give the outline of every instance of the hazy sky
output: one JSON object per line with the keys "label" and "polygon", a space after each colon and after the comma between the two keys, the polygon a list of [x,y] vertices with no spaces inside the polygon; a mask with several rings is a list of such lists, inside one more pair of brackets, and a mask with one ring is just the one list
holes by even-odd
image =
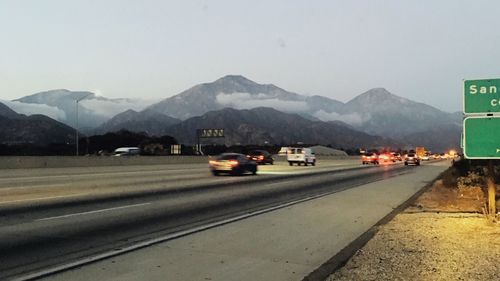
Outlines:
{"label": "hazy sky", "polygon": [[462,110],[462,78],[500,78],[500,1],[457,0],[331,1],[256,0],[246,1],[228,0],[196,1],[98,0],[94,1],[60,0],[0,0],[0,99],[13,99],[41,91],[60,88],[94,91],[106,97],[135,97],[159,99],[171,96],[199,83],[210,82],[228,74],[240,74],[259,83],[272,83],[287,90],[308,95],[324,95],[344,102],[371,88],[384,87],[393,93],[449,111]]}

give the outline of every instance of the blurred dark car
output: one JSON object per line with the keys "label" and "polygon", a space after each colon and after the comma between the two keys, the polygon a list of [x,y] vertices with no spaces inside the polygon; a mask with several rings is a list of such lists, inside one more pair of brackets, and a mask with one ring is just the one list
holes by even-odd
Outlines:
{"label": "blurred dark car", "polygon": [[247,158],[245,155],[236,153],[224,153],[209,161],[209,167],[213,175],[217,176],[222,173],[227,173],[233,175],[241,175],[245,173],[250,173],[254,175],[257,173],[257,163]]}
{"label": "blurred dark car", "polygon": [[272,165],[274,164],[274,160],[269,152],[264,150],[253,150],[247,154],[247,158],[251,160],[256,162],[258,164],[268,164],[268,163]]}

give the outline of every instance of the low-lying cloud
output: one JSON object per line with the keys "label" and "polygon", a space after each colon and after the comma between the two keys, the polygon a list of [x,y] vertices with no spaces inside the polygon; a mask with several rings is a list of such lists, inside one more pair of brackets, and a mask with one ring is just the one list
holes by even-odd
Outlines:
{"label": "low-lying cloud", "polygon": [[308,104],[304,101],[299,101],[281,100],[277,98],[271,98],[265,94],[234,93],[230,94],[220,93],[216,96],[216,102],[223,106],[238,109],[250,109],[258,107],[270,107],[280,111],[287,112],[304,112],[309,110]]}
{"label": "low-lying cloud", "polygon": [[40,114],[45,115],[55,120],[62,121],[66,119],[66,115],[64,111],[56,107],[43,104],[24,103],[17,101],[13,101],[1,100],[1,102],[16,112],[20,114],[28,115]]}
{"label": "low-lying cloud", "polygon": [[117,99],[111,100],[91,99],[81,100],[80,104],[88,110],[93,112],[94,114],[102,116],[109,118],[113,117],[118,114],[130,109],[137,111],[141,111],[142,110],[153,103],[155,102],[150,100],[130,99]]}
{"label": "low-lying cloud", "polygon": [[369,120],[370,116],[366,115],[360,115],[359,113],[339,114],[335,112],[329,113],[323,110],[320,110],[314,113],[313,112],[313,116],[323,121],[341,121],[350,125],[357,126],[362,125],[365,121]]}

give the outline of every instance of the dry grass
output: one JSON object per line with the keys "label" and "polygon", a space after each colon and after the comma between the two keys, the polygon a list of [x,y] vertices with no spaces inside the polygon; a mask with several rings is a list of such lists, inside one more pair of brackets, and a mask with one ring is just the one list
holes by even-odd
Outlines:
{"label": "dry grass", "polygon": [[456,188],[449,188],[444,185],[443,180],[437,180],[430,189],[423,193],[410,207],[407,211],[412,212],[467,212],[482,213],[484,204],[486,199],[481,189],[477,187],[475,188],[460,189]]}

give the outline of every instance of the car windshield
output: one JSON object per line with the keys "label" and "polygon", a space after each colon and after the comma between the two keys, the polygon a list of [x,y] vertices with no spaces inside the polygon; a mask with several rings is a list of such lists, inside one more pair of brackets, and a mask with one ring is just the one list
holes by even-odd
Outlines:
{"label": "car windshield", "polygon": [[416,155],[414,154],[408,154],[408,157],[414,157]]}

